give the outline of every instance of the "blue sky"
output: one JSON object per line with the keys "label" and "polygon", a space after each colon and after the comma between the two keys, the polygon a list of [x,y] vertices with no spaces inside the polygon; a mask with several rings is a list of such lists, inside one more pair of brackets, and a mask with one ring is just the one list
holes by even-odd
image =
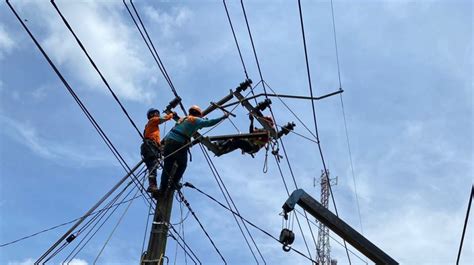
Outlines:
{"label": "blue sky", "polygon": [[[453,264],[456,258],[469,194],[473,180],[473,54],[472,1],[334,1],[345,106],[364,235],[402,264]],[[125,173],[89,123],[3,1],[0,5],[0,215],[0,244],[81,216]],[[245,78],[221,1],[135,1],[173,81],[186,106],[196,104],[203,106],[222,97]],[[150,107],[163,108],[173,96],[120,1],[58,1],[58,5],[137,124],[142,127],[146,121],[145,112]],[[129,164],[134,165],[139,159],[140,140],[48,1],[11,1],[40,42]],[[247,1],[246,9],[265,81],[280,94],[309,95],[298,14],[297,1]],[[263,174],[264,153],[258,154],[255,159],[236,152],[213,159],[243,216],[277,236],[281,228],[280,207],[287,197],[276,164],[270,158],[268,172]],[[339,97],[332,97],[316,103],[321,142],[328,168],[339,181],[333,189],[340,217],[361,231]],[[316,96],[339,89],[329,1],[302,1],[311,72]],[[255,264],[230,214],[192,190],[185,190],[185,195],[230,264]],[[101,257],[99,264],[136,264],[139,259],[145,226],[147,207],[142,200],[136,200]],[[318,199],[319,188],[313,188],[313,177],[319,177],[322,166],[316,145],[291,133],[284,140],[298,185]],[[67,226],[0,249],[0,264],[30,264],[67,230]],[[184,179],[224,201],[199,149],[195,147]],[[259,77],[239,2],[227,3],[250,77],[256,81]],[[204,264],[220,264],[220,260],[191,216],[185,221],[186,239]],[[259,232],[251,230],[268,264],[309,264],[294,252],[284,253],[278,244]],[[108,225],[77,257],[76,264],[91,264],[119,216],[115,214]],[[311,103],[306,101],[285,100],[312,130]],[[473,264],[472,227],[468,227],[461,264]],[[273,105],[278,124],[297,120],[275,99]],[[248,126],[245,109],[239,107],[233,120],[243,132]],[[333,255],[342,264],[348,264],[343,248],[331,240]],[[225,122],[210,134],[236,133],[230,122]],[[301,233],[296,229],[295,247],[305,251]],[[175,243],[170,241],[167,254],[174,260]],[[294,189],[287,167],[282,163],[290,189]],[[310,136],[303,126],[297,122],[296,132]],[[178,222],[179,205],[175,204],[173,222]],[[179,252],[177,264],[184,264],[183,254]],[[365,264],[353,255],[353,264]],[[310,239],[308,226],[304,226],[305,235]],[[60,264],[60,257],[51,264]]]}

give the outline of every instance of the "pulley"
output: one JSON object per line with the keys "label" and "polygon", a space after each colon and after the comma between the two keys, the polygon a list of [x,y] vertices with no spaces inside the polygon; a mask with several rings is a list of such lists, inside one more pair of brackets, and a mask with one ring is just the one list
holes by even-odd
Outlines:
{"label": "pulley", "polygon": [[281,231],[279,240],[283,245],[282,249],[286,252],[290,251],[291,247],[288,245],[290,245],[294,242],[295,238],[295,233],[290,230],[286,228],[285,228]]}

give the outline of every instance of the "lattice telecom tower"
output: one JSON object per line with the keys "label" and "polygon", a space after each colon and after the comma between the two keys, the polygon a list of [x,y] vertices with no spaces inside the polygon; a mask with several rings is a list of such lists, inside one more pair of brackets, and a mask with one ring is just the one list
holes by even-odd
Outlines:
{"label": "lattice telecom tower", "polygon": [[[331,252],[329,237],[329,228],[321,223],[319,223],[318,239],[317,246],[317,251],[316,255],[319,265],[337,265],[337,260],[331,260],[330,250]],[[320,178],[321,194],[321,198],[320,203],[326,208],[328,208],[329,199],[330,195],[330,189],[329,185],[333,185],[337,184],[337,179],[333,179],[333,183],[329,176],[329,171],[325,173],[322,169]],[[314,186],[316,186],[316,179],[314,182]]]}

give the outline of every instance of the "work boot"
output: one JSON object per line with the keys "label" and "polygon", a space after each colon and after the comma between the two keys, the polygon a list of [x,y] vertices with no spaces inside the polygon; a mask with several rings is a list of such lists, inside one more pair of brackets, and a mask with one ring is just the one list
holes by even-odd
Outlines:
{"label": "work boot", "polygon": [[158,189],[154,192],[152,192],[152,197],[157,200],[162,196],[163,192],[161,189]]}
{"label": "work boot", "polygon": [[147,192],[154,193],[156,193],[158,190],[156,178],[156,176],[152,175],[150,175],[149,180],[149,187],[147,188]]}
{"label": "work boot", "polygon": [[147,192],[154,193],[158,192],[158,187],[155,185],[149,185],[148,189],[147,187]]}

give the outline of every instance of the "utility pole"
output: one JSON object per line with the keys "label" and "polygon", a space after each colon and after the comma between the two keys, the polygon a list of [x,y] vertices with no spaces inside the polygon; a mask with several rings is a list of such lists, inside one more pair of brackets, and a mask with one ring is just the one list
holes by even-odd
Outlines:
{"label": "utility pole", "polygon": [[164,264],[166,249],[170,218],[173,204],[174,189],[167,189],[167,191],[156,198],[158,202],[156,205],[148,246],[146,254],[142,257],[141,265],[160,265]]}
{"label": "utility pole", "polygon": [[[329,237],[329,228],[321,223],[320,222],[319,226],[317,247],[317,251],[316,255],[317,259],[319,265],[337,265],[337,260],[331,260],[331,251]],[[320,201],[323,206],[327,209],[329,204],[330,190],[330,185],[337,185],[337,178],[331,180],[329,176],[329,171],[325,172],[322,169],[320,179],[321,197]],[[313,185],[316,186],[316,179],[315,177]]]}
{"label": "utility pole", "polygon": [[[155,198],[157,201],[148,245],[147,252],[142,255],[141,265],[163,265],[166,258],[166,249],[168,234],[170,226],[170,220],[173,203],[173,199],[175,191],[174,188],[167,188],[164,192]],[[203,112],[203,116],[204,116],[217,109],[222,109],[221,106],[236,96],[242,103],[242,101],[246,103],[246,108],[253,110],[255,109],[245,100],[245,98],[239,93],[246,90],[252,83],[251,79],[247,79],[234,90],[230,90],[229,94],[216,103],[212,103]],[[218,151],[215,145],[211,143],[208,137],[204,137],[197,132],[193,135],[194,141],[192,142],[200,142],[210,150],[215,153]],[[176,169],[176,163],[172,171],[169,175],[173,176]],[[261,112],[257,118],[260,121]],[[169,106],[173,105],[171,101]],[[176,104],[180,100],[176,100]]]}

